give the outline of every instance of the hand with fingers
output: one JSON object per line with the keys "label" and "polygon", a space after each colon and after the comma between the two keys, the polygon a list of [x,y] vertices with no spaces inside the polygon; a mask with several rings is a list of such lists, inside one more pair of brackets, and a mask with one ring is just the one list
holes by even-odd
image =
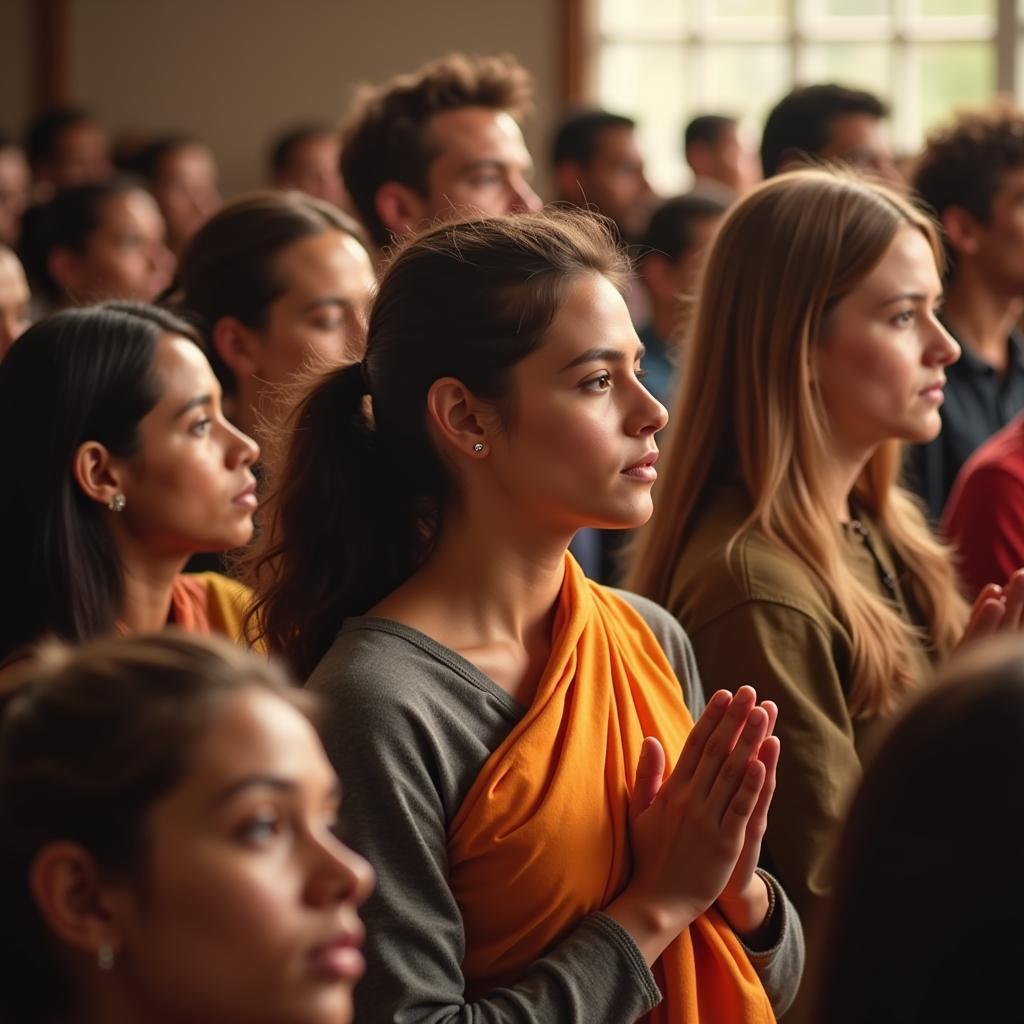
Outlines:
{"label": "hand with fingers", "polygon": [[[723,690],[715,694],[691,732],[673,772],[665,780],[666,762],[664,750],[655,738],[646,738],[640,755],[635,789],[630,803],[630,826],[635,873],[623,893],[605,910],[633,935],[650,964],[675,937],[725,893],[740,906],[756,898],[755,886],[762,883],[754,873],[771,792],[764,792],[770,774],[773,788],[778,741],[774,738],[765,745],[774,722],[775,706],[757,707],[755,690],[744,685],[734,696]],[[766,889],[763,904],[767,910]]]}
{"label": "hand with fingers", "polygon": [[1020,631],[1024,625],[1024,569],[1018,569],[1010,578],[1005,587],[992,583],[983,588],[976,599],[960,646],[999,632]]}

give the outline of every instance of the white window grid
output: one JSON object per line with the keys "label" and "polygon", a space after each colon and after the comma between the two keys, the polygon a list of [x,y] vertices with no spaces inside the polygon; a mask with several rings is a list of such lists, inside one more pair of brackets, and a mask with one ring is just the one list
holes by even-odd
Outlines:
{"label": "white window grid", "polygon": [[[601,105],[638,117],[643,138],[645,115],[656,122],[660,111],[664,130],[664,97],[643,95],[626,110],[602,74],[601,61],[615,47],[631,47],[651,55],[677,52],[685,85],[683,120],[702,112],[746,113],[719,109],[704,98],[708,59],[716,46],[764,48],[775,47],[784,55],[787,77],[782,90],[817,80],[810,65],[813,48],[835,44],[872,44],[886,48],[892,77],[874,89],[891,107],[890,133],[897,152],[910,153],[920,148],[926,126],[922,113],[921,69],[922,45],[941,43],[975,43],[993,47],[991,92],[1024,96],[1024,75],[1017,72],[1024,58],[1024,0],[991,0],[988,13],[937,15],[923,13],[922,0],[863,0],[871,14],[828,14],[825,0],[766,0],[762,7],[776,9],[771,15],[722,15],[718,10],[723,0],[616,0],[592,0],[590,59],[587,67],[588,91]],[[676,125],[673,139],[645,137],[655,155],[651,171],[655,185],[665,186],[676,172],[667,165],[680,161],[682,123]],[[636,16],[641,5],[654,17]],[[634,95],[643,94],[642,76]]]}

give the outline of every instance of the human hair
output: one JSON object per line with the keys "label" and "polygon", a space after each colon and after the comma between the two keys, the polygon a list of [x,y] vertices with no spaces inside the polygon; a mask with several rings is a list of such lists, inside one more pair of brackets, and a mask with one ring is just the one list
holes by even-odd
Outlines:
{"label": "human hair", "polygon": [[171,629],[160,633],[99,640],[78,649],[52,643],[3,681],[0,702],[0,880],[5,919],[0,940],[0,1019],[22,1024],[65,1019],[75,996],[48,928],[30,892],[29,877],[34,860],[49,843],[64,841],[78,844],[90,854],[103,878],[144,882],[147,868],[147,821],[153,806],[187,776],[194,750],[226,700],[253,687],[267,691],[307,714],[315,708],[314,696],[294,688],[274,664],[222,639],[192,637]]}
{"label": "human hair", "polygon": [[161,396],[152,368],[160,335],[173,334],[196,340],[190,328],[170,313],[141,304],[109,303],[64,311],[39,321],[22,335],[0,365],[0,443],[9,484],[0,490],[0,528],[11,541],[0,548],[0,663],[47,633],[73,643],[113,630],[123,601],[122,565],[99,504],[83,493],[72,474],[73,455],[86,440],[102,443],[113,456],[126,457],[137,452],[139,423]]}
{"label": "human hair", "polygon": [[[1024,167],[1024,114],[1010,102],[1004,100],[995,102],[984,108],[960,112],[953,121],[936,129],[929,135],[924,149],[916,161],[912,175],[912,186],[922,201],[939,219],[949,207],[963,208],[980,224],[988,224],[992,213],[992,200],[1002,187],[1004,173]],[[946,241],[948,272],[955,271],[955,253]]]}
{"label": "human hair", "polygon": [[[842,560],[840,532],[825,492],[821,469],[828,464],[829,417],[812,382],[810,363],[814,345],[827,343],[830,312],[877,265],[901,227],[920,231],[941,264],[941,247],[934,224],[894,192],[840,172],[805,170],[778,176],[755,190],[724,217],[707,260],[665,461],[670,468],[658,490],[652,520],[640,533],[627,586],[667,604],[679,555],[708,495],[718,483],[737,477],[751,498],[754,508],[729,545],[728,558],[738,537],[754,528],[802,563],[826,588],[853,641],[848,705],[855,718],[891,710],[898,696],[916,683],[911,647],[920,639],[895,608],[855,577]],[[966,606],[958,593],[949,549],[934,538],[915,499],[896,483],[902,462],[899,443],[890,440],[877,448],[854,487],[853,498],[872,516],[906,570],[912,596],[925,618],[932,649],[945,655],[959,639],[966,620]],[[785,250],[785,259],[764,259],[765,252]]]}
{"label": "human hair", "polygon": [[1024,745],[1024,646],[1019,635],[990,640],[952,661],[935,687],[929,687],[896,721],[868,765],[841,832],[833,891],[825,904],[822,926],[807,978],[813,1020],[839,1024],[924,1022],[950,1024],[971,1019],[1006,1024],[1020,1020],[1019,967],[1024,945],[1019,926],[1024,913],[1024,892],[1018,878],[1024,854],[1024,804],[1018,784],[1020,751]]}
{"label": "human hair", "polygon": [[[273,651],[286,657],[300,678],[307,677],[329,646],[343,619],[365,612],[414,573],[430,551],[445,509],[457,493],[457,484],[430,438],[425,401],[433,382],[448,375],[458,379],[479,398],[493,402],[506,428],[514,421],[515,397],[510,391],[510,369],[538,347],[573,281],[598,273],[622,288],[628,267],[604,220],[581,212],[559,212],[457,221],[430,229],[403,247],[386,270],[371,312],[365,361],[326,373],[292,413],[283,468],[266,503],[262,537],[250,560],[250,574],[258,594],[248,622]],[[368,388],[373,412],[363,401]]]}
{"label": "human hair", "polygon": [[212,343],[212,333],[219,319],[233,317],[254,330],[264,327],[269,306],[290,286],[277,267],[281,252],[296,241],[331,230],[343,232],[362,242],[362,233],[354,220],[330,204],[296,191],[285,192],[265,190],[251,193],[226,204],[199,229],[188,244],[179,262],[176,310],[193,324],[205,341],[204,349],[226,394],[236,391],[234,376]]}
{"label": "human hair", "polygon": [[621,128],[634,129],[636,124],[632,118],[600,109],[582,109],[572,113],[562,122],[555,135],[552,146],[552,160],[554,167],[569,161],[585,166],[590,163],[597,151],[601,135],[608,129]]}
{"label": "human hair", "polygon": [[844,87],[836,84],[822,84],[797,88],[782,98],[770,112],[765,123],[761,145],[761,157],[765,178],[778,174],[787,159],[794,156],[815,157],[830,141],[834,119],[847,115],[862,114],[879,119],[887,117],[889,112],[887,107],[879,98],[868,92]]}
{"label": "human hair", "polygon": [[640,260],[653,253],[660,253],[674,264],[693,246],[695,224],[702,219],[721,217],[727,210],[727,204],[714,198],[690,194],[686,194],[666,200],[653,212],[640,245]]}
{"label": "human hair", "polygon": [[290,167],[296,149],[309,140],[326,136],[337,136],[337,130],[325,123],[306,123],[290,127],[274,140],[270,149],[269,164],[272,174],[285,173]]}
{"label": "human hair", "polygon": [[697,143],[703,143],[709,145],[714,145],[718,142],[723,131],[737,125],[737,119],[731,116],[704,114],[693,118],[686,126],[684,132],[684,150]]}
{"label": "human hair", "polygon": [[508,113],[518,119],[528,111],[532,102],[532,83],[529,73],[512,56],[473,57],[456,53],[437,59],[413,73],[396,76],[378,87],[364,86],[357,95],[352,114],[343,131],[341,167],[346,186],[361,219],[378,248],[390,243],[390,232],[376,211],[376,196],[381,185],[392,181],[401,183],[423,197],[428,194],[428,170],[439,152],[430,130],[430,121],[436,114],[471,107],[480,107]]}
{"label": "human hair", "polygon": [[56,157],[61,136],[68,129],[84,123],[95,122],[95,115],[87,108],[71,106],[54,108],[44,112],[32,121],[26,134],[25,151],[30,164],[34,172],[38,169],[38,165]]}
{"label": "human hair", "polygon": [[107,204],[112,200],[141,189],[141,185],[133,179],[123,178],[109,182],[70,186],[61,190],[47,202],[29,209],[23,217],[19,254],[33,287],[41,290],[52,303],[59,303],[65,299],[64,290],[50,273],[49,258],[54,249],[66,248],[78,253],[84,252],[91,236],[103,225]]}

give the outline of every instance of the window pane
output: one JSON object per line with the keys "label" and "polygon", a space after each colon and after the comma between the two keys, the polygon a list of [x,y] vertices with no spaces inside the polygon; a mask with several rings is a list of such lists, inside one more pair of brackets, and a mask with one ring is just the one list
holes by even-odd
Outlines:
{"label": "window pane", "polygon": [[983,104],[991,98],[995,90],[995,75],[993,46],[983,43],[945,43],[930,45],[921,45],[919,49],[920,84],[922,128],[925,133],[938,123],[948,120],[956,109],[972,105]]}
{"label": "window pane", "polygon": [[925,16],[951,17],[962,16],[996,16],[996,0],[913,0],[911,7],[912,12]]}
{"label": "window pane", "polygon": [[829,44],[807,45],[802,56],[800,77],[802,82],[836,82],[846,86],[861,88],[886,97],[892,94],[892,65],[890,48],[881,44]]}
{"label": "window pane", "polygon": [[888,16],[892,14],[893,0],[803,0],[803,9],[806,16],[818,20],[824,18],[874,18]]}
{"label": "window pane", "polygon": [[712,18],[748,18],[746,17],[781,19],[785,16],[787,4],[785,0],[708,0],[708,11]]}
{"label": "window pane", "polygon": [[696,98],[699,109],[692,109],[691,114],[708,112],[725,113],[761,124],[768,111],[790,87],[788,50],[785,46],[757,45],[709,45],[703,49],[703,60],[700,95]]}
{"label": "window pane", "polygon": [[686,68],[682,48],[674,45],[606,44],[602,49],[599,65],[599,102],[612,110],[634,117],[638,123],[638,136],[646,161],[649,180],[658,191],[668,194],[679,192],[684,184],[682,152],[682,133],[691,99],[687,94]]}
{"label": "window pane", "polygon": [[599,0],[599,25],[602,33],[609,35],[649,35],[659,33],[680,35],[685,25],[685,0]]}

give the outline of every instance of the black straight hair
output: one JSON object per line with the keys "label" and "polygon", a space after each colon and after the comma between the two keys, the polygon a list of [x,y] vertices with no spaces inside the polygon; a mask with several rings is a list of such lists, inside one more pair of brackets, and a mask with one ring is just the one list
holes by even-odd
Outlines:
{"label": "black straight hair", "polygon": [[42,320],[25,332],[0,365],[0,455],[8,482],[0,491],[0,535],[8,539],[0,548],[0,664],[47,633],[75,643],[112,630],[121,611],[124,583],[119,556],[99,505],[82,492],[72,474],[73,456],[85,441],[101,442],[113,455],[125,457],[136,452],[138,424],[160,398],[153,365],[160,335],[173,334],[196,340],[190,327],[169,313],[143,304],[109,303],[64,311]]}

